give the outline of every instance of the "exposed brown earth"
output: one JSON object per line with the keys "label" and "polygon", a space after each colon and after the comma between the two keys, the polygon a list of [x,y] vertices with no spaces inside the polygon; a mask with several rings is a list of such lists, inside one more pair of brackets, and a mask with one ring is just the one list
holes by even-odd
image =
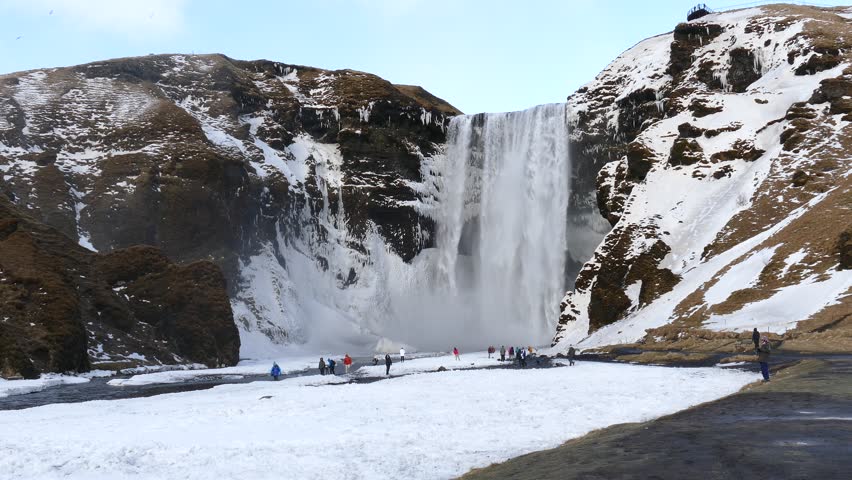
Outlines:
{"label": "exposed brown earth", "polygon": [[154,362],[171,363],[194,362],[214,366],[235,364],[239,357],[239,341],[221,271],[212,262],[202,261],[183,266],[172,263],[157,248],[140,246],[116,251],[105,255],[92,253],[56,230],[37,221],[0,196],[0,374],[5,377],[35,378],[42,372],[84,372],[93,367],[105,368],[97,362],[106,357],[125,360],[111,366],[117,368],[135,366],[143,356]]}

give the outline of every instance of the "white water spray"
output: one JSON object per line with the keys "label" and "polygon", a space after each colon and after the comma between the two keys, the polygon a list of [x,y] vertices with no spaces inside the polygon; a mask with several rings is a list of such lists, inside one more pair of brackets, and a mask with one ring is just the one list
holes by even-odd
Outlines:
{"label": "white water spray", "polygon": [[548,342],[553,334],[558,314],[559,299],[564,295],[568,203],[570,192],[570,165],[565,104],[550,104],[519,112],[456,117],[450,124],[446,156],[434,160],[429,170],[434,188],[423,212],[436,221],[436,252],[426,251],[435,273],[429,276],[433,281],[420,292],[418,307],[412,315],[420,317],[411,328],[417,333],[413,340],[440,342],[437,337],[451,337],[443,342],[474,343],[480,347],[490,343],[523,344]]}
{"label": "white water spray", "polygon": [[[350,345],[350,352],[389,349],[401,343],[422,350],[444,350],[451,347],[484,349],[489,344],[519,345],[548,343],[555,332],[559,303],[566,286],[565,271],[571,164],[568,153],[568,130],[565,104],[552,104],[518,112],[456,117],[449,126],[446,154],[424,159],[419,212],[435,220],[434,248],[423,249],[409,264],[402,261],[374,230],[362,242],[363,250],[351,248],[354,240],[346,230],[342,201],[328,194],[319,178],[324,205],[338,202],[334,216],[324,207],[311,222],[311,211],[303,211],[304,229],[297,237],[279,235],[278,243],[264,257],[257,257],[243,270],[250,273],[255,267],[277,273],[247,283],[246,290],[286,318],[280,323],[290,334],[290,338],[313,348]],[[280,288],[269,290],[264,279],[283,275]],[[350,270],[356,272],[357,281],[351,284],[342,282]],[[333,170],[337,162],[317,162]],[[321,225],[325,233],[319,236],[311,231]],[[244,334],[244,342],[259,338]]]}

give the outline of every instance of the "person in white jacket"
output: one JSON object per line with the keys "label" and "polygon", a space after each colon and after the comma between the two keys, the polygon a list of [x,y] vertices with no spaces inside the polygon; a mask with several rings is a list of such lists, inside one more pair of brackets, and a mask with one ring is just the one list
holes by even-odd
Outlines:
{"label": "person in white jacket", "polygon": [[404,362],[405,358],[405,351],[404,347],[401,347],[399,352],[400,356],[400,361],[403,362]]}

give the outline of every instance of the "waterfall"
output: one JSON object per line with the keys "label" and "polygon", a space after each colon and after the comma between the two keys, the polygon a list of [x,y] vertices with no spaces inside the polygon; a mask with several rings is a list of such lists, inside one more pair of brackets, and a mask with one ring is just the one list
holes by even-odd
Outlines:
{"label": "waterfall", "polygon": [[[552,104],[518,112],[455,117],[450,124],[445,152],[421,161],[422,184],[415,187],[421,197],[414,208],[434,221],[433,248],[425,248],[408,264],[391,251],[375,228],[360,240],[348,233],[339,188],[331,196],[324,178],[341,163],[331,158],[339,154],[327,148],[329,155],[315,155],[317,183],[322,194],[322,208],[293,211],[295,229],[279,228],[277,242],[243,264],[242,296],[233,305],[241,326],[245,352],[258,356],[271,355],[277,346],[265,345],[264,338],[287,335],[285,341],[302,344],[309,349],[347,349],[350,353],[391,349],[402,343],[418,350],[445,350],[451,347],[484,349],[488,345],[540,345],[549,343],[555,331],[560,301],[566,289],[566,252],[572,240],[568,236],[571,165],[568,152],[568,130],[565,104]],[[348,284],[347,276],[357,280]]]}
{"label": "waterfall", "polygon": [[406,326],[414,335],[410,340],[428,343],[438,340],[474,344],[480,348],[489,343],[522,344],[545,344],[551,339],[557,322],[559,300],[564,295],[568,208],[571,166],[568,151],[568,130],[565,104],[549,104],[518,112],[457,117],[449,124],[447,154],[433,160],[426,170],[427,181],[433,184],[423,212],[436,222],[435,251],[420,254],[429,265],[422,270],[430,282],[419,286],[415,308],[396,312],[416,320]]}

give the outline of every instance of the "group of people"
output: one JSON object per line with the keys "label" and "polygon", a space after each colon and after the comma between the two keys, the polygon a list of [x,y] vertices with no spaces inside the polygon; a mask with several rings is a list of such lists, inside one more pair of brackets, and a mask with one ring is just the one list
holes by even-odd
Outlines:
{"label": "group of people", "polygon": [[[319,371],[321,375],[325,375],[327,373],[332,375],[336,375],[335,368],[337,363],[334,359],[330,358],[326,361],[323,357],[320,357],[318,367]],[[353,363],[353,359],[346,353],[342,361],[344,365],[346,375],[350,372],[351,367]]]}
{"label": "group of people", "polygon": [[[502,345],[499,351],[500,355],[499,361],[507,361],[507,353],[510,361],[516,362],[521,367],[527,367],[527,357],[535,355],[535,349],[531,346],[525,347],[520,347],[510,346],[508,350]],[[495,347],[491,346],[489,348],[489,355],[495,351]]]}

